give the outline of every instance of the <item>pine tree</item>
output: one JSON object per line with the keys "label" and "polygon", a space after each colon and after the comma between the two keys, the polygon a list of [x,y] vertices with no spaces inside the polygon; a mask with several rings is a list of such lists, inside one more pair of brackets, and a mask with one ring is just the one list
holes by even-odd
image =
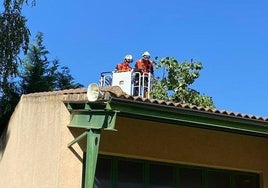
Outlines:
{"label": "pine tree", "polygon": [[50,91],[54,89],[56,84],[56,72],[58,65],[58,61],[53,61],[52,63],[48,60],[47,55],[48,57],[49,52],[42,43],[43,43],[43,34],[40,32],[38,32],[34,43],[30,44],[25,58],[22,60],[23,64],[23,68],[21,76],[22,79],[21,83],[21,87],[22,93],[29,93],[46,91]]}
{"label": "pine tree", "polygon": [[83,85],[74,82],[74,78],[71,76],[69,68],[65,66],[61,68],[58,60],[49,61],[48,56],[49,52],[43,44],[43,34],[40,32],[38,32],[35,39],[33,43],[29,45],[28,50],[26,56],[23,60],[23,65],[21,77],[22,78],[21,83],[21,89],[23,94],[29,93],[47,91],[51,91],[67,89],[76,88],[82,87]]}

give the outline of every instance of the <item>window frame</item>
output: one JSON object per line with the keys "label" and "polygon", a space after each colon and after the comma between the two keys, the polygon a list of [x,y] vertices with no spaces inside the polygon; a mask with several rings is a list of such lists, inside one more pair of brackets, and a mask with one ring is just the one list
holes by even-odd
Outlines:
{"label": "window frame", "polygon": [[257,188],[260,188],[261,182],[260,174],[258,173],[248,172],[235,170],[221,169],[208,167],[196,166],[186,165],[182,164],[170,163],[163,162],[153,161],[138,159],[129,158],[113,156],[103,155],[99,155],[98,159],[99,158],[112,160],[111,161],[111,169],[110,176],[111,182],[110,187],[115,188],[117,187],[118,171],[118,162],[121,161],[125,161],[138,163],[142,163],[143,167],[142,166],[143,172],[143,187],[148,188],[146,187],[150,187],[150,178],[149,180],[150,174],[150,164],[157,165],[161,165],[170,166],[174,168],[173,171],[173,177],[174,187],[179,188],[180,182],[180,170],[184,168],[195,169],[201,170],[202,182],[202,188],[209,188],[209,179],[208,174],[210,171],[221,172],[229,174],[230,178],[230,188],[237,188],[236,186],[236,182],[235,177],[238,175],[242,175],[251,176],[255,178],[256,178]]}

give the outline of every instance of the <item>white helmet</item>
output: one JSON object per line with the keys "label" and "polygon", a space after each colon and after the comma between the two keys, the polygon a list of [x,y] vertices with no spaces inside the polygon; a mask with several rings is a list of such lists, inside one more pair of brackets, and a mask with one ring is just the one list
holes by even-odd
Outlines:
{"label": "white helmet", "polygon": [[126,61],[130,63],[134,61],[133,60],[132,55],[126,55],[125,58]]}
{"label": "white helmet", "polygon": [[150,53],[147,51],[145,51],[142,55],[143,59],[148,60],[150,59]]}

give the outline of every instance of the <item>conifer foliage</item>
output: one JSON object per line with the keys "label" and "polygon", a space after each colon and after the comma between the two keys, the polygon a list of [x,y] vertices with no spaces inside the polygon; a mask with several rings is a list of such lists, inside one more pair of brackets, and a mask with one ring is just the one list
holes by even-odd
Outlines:
{"label": "conifer foliage", "polygon": [[35,0],[27,1],[29,0],[4,0],[3,3],[4,11],[0,13],[0,136],[7,126],[9,119],[13,112],[19,100],[21,95],[34,92],[51,91],[74,88],[82,87],[82,85],[74,82],[74,78],[71,76],[69,68],[65,66],[61,67],[59,64],[59,60],[55,60],[49,61],[48,56],[49,52],[43,44],[43,34],[40,32],[37,33],[34,41],[29,45],[30,37],[30,32],[26,24],[27,20],[22,14],[22,6],[31,2],[32,7],[35,5]]}

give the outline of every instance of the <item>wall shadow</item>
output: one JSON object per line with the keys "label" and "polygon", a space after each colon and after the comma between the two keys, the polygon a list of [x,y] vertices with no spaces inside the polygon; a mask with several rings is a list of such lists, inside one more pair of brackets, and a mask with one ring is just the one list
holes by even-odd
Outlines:
{"label": "wall shadow", "polygon": [[5,128],[2,132],[0,136],[0,161],[1,161],[4,154],[4,152],[6,148],[7,142],[8,144],[9,137],[9,133],[8,128]]}

